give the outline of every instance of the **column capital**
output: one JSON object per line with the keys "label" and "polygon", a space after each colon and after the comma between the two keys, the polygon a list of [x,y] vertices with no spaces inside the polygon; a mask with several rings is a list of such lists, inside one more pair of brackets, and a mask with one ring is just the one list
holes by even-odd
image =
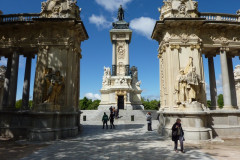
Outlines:
{"label": "column capital", "polygon": [[220,52],[225,52],[223,51],[228,52],[230,50],[229,47],[221,47],[220,50]]}
{"label": "column capital", "polygon": [[180,45],[177,45],[171,44],[170,47],[171,50],[177,49],[178,50],[181,48]]}
{"label": "column capital", "polygon": [[205,58],[212,58],[216,57],[216,55],[206,54],[205,53]]}
{"label": "column capital", "polygon": [[193,44],[190,46],[191,50],[197,49],[198,50],[202,49],[201,48],[201,45],[199,44]]}

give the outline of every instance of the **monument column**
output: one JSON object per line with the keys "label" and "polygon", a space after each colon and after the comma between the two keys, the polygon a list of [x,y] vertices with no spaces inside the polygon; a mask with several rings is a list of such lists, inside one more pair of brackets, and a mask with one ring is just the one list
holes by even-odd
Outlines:
{"label": "monument column", "polygon": [[13,51],[12,58],[11,69],[10,78],[10,82],[8,98],[8,107],[11,108],[15,108],[16,98],[17,86],[18,74],[19,60],[19,56],[17,52],[18,51]]}
{"label": "monument column", "polygon": [[112,57],[112,76],[116,76],[116,40],[113,40],[112,42],[113,46]]}
{"label": "monument column", "polygon": [[9,89],[10,79],[11,69],[12,61],[12,57],[8,57],[7,65],[7,69],[5,74],[4,87],[3,96],[3,100],[2,104],[3,108],[6,108],[8,105],[8,99]]}
{"label": "monument column", "polygon": [[237,102],[236,91],[235,86],[234,73],[233,68],[232,57],[227,57],[228,66],[229,78],[230,86],[231,94],[231,98],[232,104],[235,108],[237,106]]}
{"label": "monument column", "polygon": [[231,96],[231,92],[229,76],[228,62],[227,57],[227,52],[225,52],[229,49],[227,48],[221,48],[220,51],[220,56],[221,66],[222,74],[223,90],[224,103],[224,107],[231,108],[232,106]]}
{"label": "monument column", "polygon": [[218,99],[217,94],[216,79],[215,74],[214,61],[213,56],[209,56],[211,57],[208,57],[209,74],[210,83],[210,87],[211,103],[211,109],[214,110],[216,109],[217,103],[217,97]]}
{"label": "monument column", "polygon": [[22,109],[24,110],[28,110],[29,108],[29,96],[30,86],[31,70],[32,58],[31,56],[27,56],[26,61],[25,74],[23,87],[22,102]]}

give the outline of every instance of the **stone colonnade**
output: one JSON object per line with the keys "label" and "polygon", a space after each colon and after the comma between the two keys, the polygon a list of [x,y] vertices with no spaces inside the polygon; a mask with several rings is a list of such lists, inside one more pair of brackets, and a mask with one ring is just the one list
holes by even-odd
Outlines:
{"label": "stone colonnade", "polygon": [[[221,66],[223,91],[224,103],[224,109],[233,109],[237,107],[237,100],[234,78],[233,65],[232,60],[232,56],[228,56],[229,48],[220,48],[220,62]],[[208,58],[209,74],[210,89],[211,103],[211,108],[209,109],[215,110],[217,105],[217,89],[215,73],[214,62],[213,56],[211,54],[210,56],[206,55],[206,58]]]}
{"label": "stone colonnade", "polygon": [[[19,59],[20,53],[17,49],[12,52],[13,53],[11,56],[7,57],[7,68],[5,76],[4,84],[3,101],[1,105],[2,105],[3,110],[13,110],[15,109],[16,101],[17,90],[18,86],[17,85],[18,79]],[[21,109],[25,110],[29,110],[29,101],[30,89],[31,67],[33,55],[28,55],[24,57],[26,57],[26,61],[25,74],[23,87],[22,102],[22,107]]]}
{"label": "stone colonnade", "polygon": [[[4,110],[13,110],[15,109],[16,101],[17,90],[18,86],[17,87],[18,78],[19,60],[20,54],[19,50],[15,49],[17,50],[13,50],[12,55],[8,57],[5,58],[9,59],[7,61],[7,69],[5,75],[4,85],[3,100],[2,105],[1,103],[3,111]],[[29,110],[30,83],[31,73],[31,67],[33,55],[26,55],[26,60],[25,73],[23,86],[22,103],[22,110]]]}

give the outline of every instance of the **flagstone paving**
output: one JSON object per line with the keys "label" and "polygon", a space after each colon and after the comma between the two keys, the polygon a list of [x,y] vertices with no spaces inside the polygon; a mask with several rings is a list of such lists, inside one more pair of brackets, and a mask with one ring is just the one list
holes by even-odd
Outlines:
{"label": "flagstone paving", "polygon": [[176,153],[172,150],[173,146],[171,140],[166,140],[158,135],[156,128],[157,128],[158,121],[153,121],[153,126],[154,130],[151,132],[147,132],[147,126],[145,122],[132,123],[119,120],[116,123],[116,129],[102,129],[101,123],[97,122],[83,122],[83,131],[81,135],[75,138],[64,140],[57,141],[53,142],[49,146],[35,152],[27,157],[23,158],[23,160],[36,160],[40,159],[45,160],[52,159],[65,159],[94,160],[106,160],[110,159],[113,160],[152,160],[193,159],[209,160],[214,159],[208,154],[204,153],[196,147],[187,146],[185,154],[180,153]]}

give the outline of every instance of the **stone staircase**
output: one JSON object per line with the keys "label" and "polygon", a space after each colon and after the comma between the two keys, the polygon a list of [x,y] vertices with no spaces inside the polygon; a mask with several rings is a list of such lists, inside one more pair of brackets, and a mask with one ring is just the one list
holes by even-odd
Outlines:
{"label": "stone staircase", "polygon": [[[141,122],[146,121],[146,116],[145,116],[147,112],[151,112],[153,117],[152,120],[157,120],[158,118],[158,114],[156,110],[120,110],[119,112],[119,116],[120,118],[115,121],[136,122]],[[110,111],[108,110],[82,110],[81,118],[81,122],[86,121],[99,121],[101,122],[104,111],[109,117]],[[132,120],[132,116],[134,117]]]}

